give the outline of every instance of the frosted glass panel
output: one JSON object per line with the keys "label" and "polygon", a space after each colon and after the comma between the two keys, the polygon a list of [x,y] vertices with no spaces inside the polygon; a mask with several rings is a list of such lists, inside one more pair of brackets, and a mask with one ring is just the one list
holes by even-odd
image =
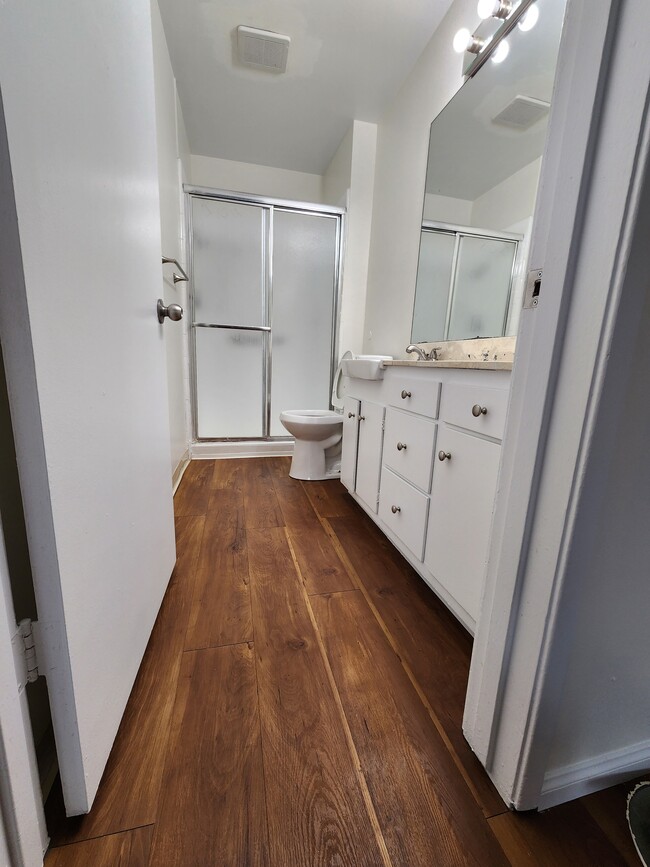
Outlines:
{"label": "frosted glass panel", "polygon": [[197,409],[198,421],[198,437],[203,438],[238,438],[261,437],[263,433],[263,354],[265,337],[264,333],[233,330],[196,328]]}
{"label": "frosted glass panel", "polygon": [[516,246],[514,242],[466,236],[461,236],[448,335],[449,340],[492,336],[503,334]]}
{"label": "frosted glass panel", "polygon": [[192,197],[194,313],[196,322],[238,325],[264,325],[265,259],[264,251],[266,210],[261,207]]}
{"label": "frosted glass panel", "polygon": [[411,342],[429,342],[445,339],[445,329],[448,300],[452,274],[453,257],[456,240],[455,235],[433,231],[423,230],[421,234],[421,242],[417,278]]}
{"label": "frosted glass panel", "polygon": [[287,409],[328,409],[330,405],[332,318],[335,289],[337,220],[326,217],[276,211],[274,215],[273,239],[273,301],[271,436],[287,435],[279,420],[280,411]]}

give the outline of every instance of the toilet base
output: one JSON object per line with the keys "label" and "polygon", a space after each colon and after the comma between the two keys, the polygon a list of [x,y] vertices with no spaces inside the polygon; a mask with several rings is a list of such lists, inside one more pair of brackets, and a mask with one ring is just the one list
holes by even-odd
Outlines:
{"label": "toilet base", "polygon": [[314,442],[296,440],[289,475],[293,478],[299,480],[316,481],[340,478],[341,459],[340,450],[340,444],[329,449],[324,449]]}

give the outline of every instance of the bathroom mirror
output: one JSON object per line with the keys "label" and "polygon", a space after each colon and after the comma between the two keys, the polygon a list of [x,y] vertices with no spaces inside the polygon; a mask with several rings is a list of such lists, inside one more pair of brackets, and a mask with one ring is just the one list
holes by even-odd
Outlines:
{"label": "bathroom mirror", "polygon": [[522,303],[532,221],[566,0],[536,0],[537,20],[533,27],[524,31],[518,24],[507,37],[508,52],[498,64],[490,59],[466,82],[431,125],[411,340],[416,343],[516,335]]}

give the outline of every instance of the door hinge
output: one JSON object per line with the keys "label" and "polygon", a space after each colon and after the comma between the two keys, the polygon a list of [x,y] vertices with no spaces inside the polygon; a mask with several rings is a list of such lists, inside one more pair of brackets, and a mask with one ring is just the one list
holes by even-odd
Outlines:
{"label": "door hinge", "polygon": [[24,688],[27,683],[35,682],[40,675],[38,663],[35,634],[38,628],[38,622],[23,618],[17,626],[13,642],[17,676],[20,688]]}

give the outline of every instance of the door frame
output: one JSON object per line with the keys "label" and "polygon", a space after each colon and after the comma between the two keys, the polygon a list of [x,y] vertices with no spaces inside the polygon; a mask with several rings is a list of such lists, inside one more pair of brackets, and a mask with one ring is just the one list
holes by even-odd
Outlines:
{"label": "door frame", "polygon": [[[650,37],[650,22],[640,0],[605,0],[597,5],[585,0],[568,0],[535,219],[530,266],[545,273],[538,308],[522,311],[482,609],[475,638],[463,727],[470,745],[488,771],[505,801],[519,811],[551,806],[544,785],[548,757],[570,653],[573,564],[594,503],[584,499],[588,464],[610,426],[603,423],[604,407],[622,387],[630,370],[623,364],[609,365],[609,354],[617,339],[628,339],[635,323],[619,321],[622,292],[643,293],[627,280],[627,260],[636,251],[634,231],[643,214],[640,205],[647,193],[650,158],[650,59],[628,49]],[[553,804],[609,785],[606,780],[587,776],[576,789]]]}
{"label": "door frame", "polygon": [[[265,284],[265,308],[272,303],[273,289],[272,263],[273,247],[273,210],[335,218],[336,222],[336,253],[335,262],[329,390],[331,390],[338,362],[339,344],[339,318],[341,306],[342,282],[345,239],[345,209],[328,205],[260,196],[207,187],[184,184],[186,229],[185,238],[189,280],[188,286],[190,378],[192,442],[205,444],[214,443],[292,443],[293,439],[285,436],[277,437],[266,435],[259,437],[230,437],[226,438],[200,437],[198,433],[198,411],[196,345],[196,331],[194,317],[192,197],[261,207],[268,212],[269,225],[265,228],[266,236],[265,246],[269,261],[266,265]],[[272,331],[265,340],[263,373],[265,381],[264,398],[265,427],[269,430],[271,405]]]}
{"label": "door frame", "polygon": [[20,683],[18,668],[20,648],[20,637],[16,625],[2,523],[0,518],[0,859],[8,854],[10,867],[34,867],[41,864],[49,842],[45,819],[34,743],[25,686]]}

